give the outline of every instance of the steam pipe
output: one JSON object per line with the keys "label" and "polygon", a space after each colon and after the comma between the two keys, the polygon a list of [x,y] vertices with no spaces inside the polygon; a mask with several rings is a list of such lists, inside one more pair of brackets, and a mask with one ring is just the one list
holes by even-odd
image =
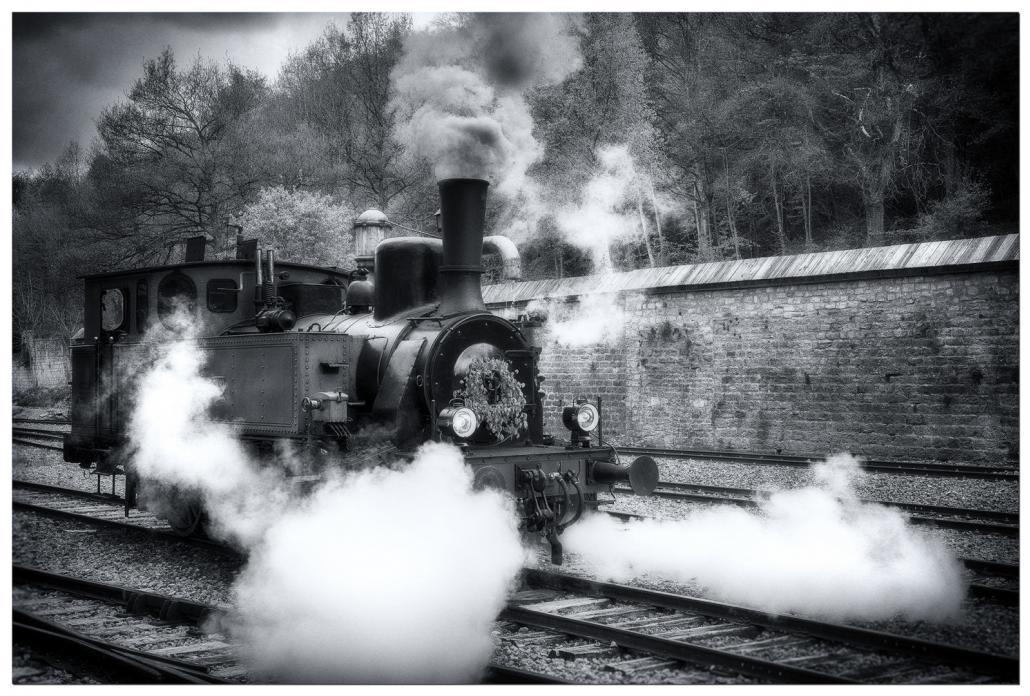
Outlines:
{"label": "steam pipe", "polygon": [[265,306],[271,305],[274,295],[273,257],[273,251],[270,249],[265,252],[268,263],[268,272],[262,285],[262,295]]}
{"label": "steam pipe", "polygon": [[508,237],[501,235],[492,235],[483,237],[483,250],[501,255],[503,272],[502,277],[506,280],[521,280],[521,262],[520,255],[516,246]]}
{"label": "steam pipe", "polygon": [[264,291],[263,268],[263,254],[260,248],[257,248],[255,255],[255,264],[256,276],[254,294],[254,298],[255,306],[259,308],[264,304]]}
{"label": "steam pipe", "polygon": [[570,477],[569,481],[576,491],[577,506],[576,511],[572,519],[559,527],[559,531],[561,531],[575,523],[581,518],[585,508],[585,504],[582,491],[576,478],[574,477]]}
{"label": "steam pipe", "polygon": [[481,288],[483,232],[485,223],[485,211],[488,182],[480,179],[454,178],[439,181],[441,224],[443,235],[443,251],[440,272],[440,314],[445,316],[463,313],[486,310]]}

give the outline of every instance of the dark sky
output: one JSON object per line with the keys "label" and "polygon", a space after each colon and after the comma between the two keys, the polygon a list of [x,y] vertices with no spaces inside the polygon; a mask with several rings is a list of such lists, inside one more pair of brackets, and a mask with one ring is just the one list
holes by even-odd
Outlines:
{"label": "dark sky", "polygon": [[323,31],[330,20],[343,27],[348,14],[303,13],[281,14],[236,13],[177,14],[83,13],[14,13],[13,18],[13,170],[31,169],[57,158],[72,139],[87,149],[96,135],[95,120],[103,108],[124,97],[137,77],[141,76],[144,60],[156,57],[165,46],[171,46],[180,64],[191,62],[197,56],[220,62],[230,61],[260,71],[273,80],[288,53],[300,51]]}

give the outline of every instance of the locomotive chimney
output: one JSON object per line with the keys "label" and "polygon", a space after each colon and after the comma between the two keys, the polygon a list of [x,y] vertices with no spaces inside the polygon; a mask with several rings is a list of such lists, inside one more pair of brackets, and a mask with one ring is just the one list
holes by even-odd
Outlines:
{"label": "locomotive chimney", "polygon": [[441,272],[440,315],[449,315],[473,311],[486,311],[481,288],[483,234],[485,221],[486,194],[489,182],[478,179],[453,178],[439,181],[441,226],[443,238],[443,247]]}

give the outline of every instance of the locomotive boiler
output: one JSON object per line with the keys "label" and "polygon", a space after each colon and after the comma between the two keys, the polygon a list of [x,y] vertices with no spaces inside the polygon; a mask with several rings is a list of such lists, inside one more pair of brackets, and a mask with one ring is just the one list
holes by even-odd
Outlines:
{"label": "locomotive boiler", "polygon": [[[636,494],[649,494],[657,483],[657,466],[645,456],[627,466],[619,465],[617,451],[601,438],[603,414],[597,401],[583,394],[560,395],[565,406],[557,423],[545,423],[538,348],[529,343],[520,325],[490,313],[483,302],[481,284],[487,182],[476,178],[439,181],[441,238],[401,237],[382,240],[375,249],[374,282],[363,273],[276,262],[271,251],[255,253],[253,259],[201,262],[86,277],[85,331],[72,342],[73,386],[72,431],[65,441],[65,459],[103,472],[124,471],[127,477],[126,505],[135,504],[139,482],[129,460],[120,458],[131,401],[131,381],[124,366],[138,360],[152,307],[163,322],[175,303],[219,319],[218,329],[195,341],[206,356],[206,376],[220,384],[224,393],[210,417],[231,425],[242,439],[259,449],[283,439],[327,455],[333,466],[352,467],[369,464],[359,453],[370,441],[390,443],[392,457],[409,457],[426,441],[445,441],[459,446],[478,486],[500,489],[514,497],[524,530],[543,535],[551,544],[553,562],[561,563],[560,535],[619,480],[628,480]],[[204,517],[197,501],[184,492],[168,521],[184,535],[198,531]],[[201,301],[196,285],[206,283],[206,302]],[[253,307],[235,300],[253,293]]]}

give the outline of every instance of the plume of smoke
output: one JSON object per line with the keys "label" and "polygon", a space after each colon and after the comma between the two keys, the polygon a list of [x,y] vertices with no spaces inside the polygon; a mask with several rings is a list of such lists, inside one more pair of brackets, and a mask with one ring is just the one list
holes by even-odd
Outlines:
{"label": "plume of smoke", "polygon": [[[491,653],[490,629],[524,557],[512,503],[495,491],[473,491],[471,475],[460,452],[452,446],[435,444],[422,449],[411,464],[330,474],[325,483],[305,495],[290,485],[287,474],[304,467],[289,447],[278,447],[273,461],[258,461],[237,439],[231,425],[212,422],[210,410],[221,396],[221,387],[203,376],[205,357],[191,316],[184,316],[174,331],[158,328],[145,340],[151,350],[137,381],[138,393],[128,429],[132,461],[141,476],[165,488],[191,491],[200,496],[211,519],[213,536],[232,541],[250,554],[234,592],[235,606],[222,623],[243,645],[243,654],[256,674],[278,681],[354,682],[455,682],[475,679]],[[365,443],[372,459],[383,453],[374,432]]]}
{"label": "plume of smoke", "polygon": [[612,272],[611,244],[618,240],[642,235],[640,214],[635,206],[635,197],[640,195],[641,177],[627,145],[600,147],[597,152],[598,170],[585,186],[577,203],[563,207],[556,217],[557,224],[570,242],[589,251],[597,273]]}
{"label": "plume of smoke", "polygon": [[503,607],[510,584],[525,559],[509,502],[497,492],[472,493],[472,480],[459,452],[450,445],[431,444],[424,447],[411,465],[396,469],[375,469],[334,481],[317,491],[303,506],[278,520],[257,548],[237,586],[233,634],[243,637],[251,661],[277,677],[293,681],[367,683],[464,682],[476,679],[493,650],[490,634],[494,617]]}
{"label": "plume of smoke", "polygon": [[566,549],[580,555],[610,579],[623,580],[643,574],[699,584],[715,599],[747,604],[770,612],[794,612],[832,619],[884,619],[900,616],[915,620],[947,620],[959,616],[966,586],[961,566],[942,543],[913,529],[899,512],[874,504],[859,503],[851,486],[859,474],[858,461],[848,455],[836,455],[817,467],[815,486],[777,492],[761,504],[760,513],[729,506],[710,507],[680,521],[637,521],[622,525],[607,517],[597,515],[566,532]]}
{"label": "plume of smoke", "polygon": [[526,312],[545,311],[548,317],[544,326],[548,340],[569,347],[575,348],[598,345],[610,345],[618,342],[625,327],[626,318],[624,310],[614,302],[612,296],[598,293],[592,293],[579,296],[578,303],[568,303],[552,299],[531,301],[526,308]]}
{"label": "plume of smoke", "polygon": [[[243,547],[249,546],[262,536],[269,521],[290,504],[290,489],[283,485],[283,471],[272,467],[262,468],[251,460],[229,425],[213,421],[209,416],[210,409],[222,394],[221,387],[201,374],[204,358],[195,341],[199,328],[191,313],[179,310],[166,320],[171,328],[158,324],[145,339],[151,364],[138,378],[135,403],[128,425],[132,461],[141,478],[158,485],[157,489],[172,488],[198,494],[209,514],[212,533]],[[168,501],[150,500],[159,508]]]}
{"label": "plume of smoke", "polygon": [[463,17],[460,23],[412,33],[406,41],[404,54],[391,75],[394,90],[392,105],[400,120],[396,138],[415,156],[428,159],[434,165],[437,178],[473,177],[492,179],[501,194],[514,194],[530,186],[525,173],[542,151],[532,134],[532,118],[523,94],[532,87],[558,83],[582,64],[577,42],[565,31],[569,19],[562,14],[480,14]]}

